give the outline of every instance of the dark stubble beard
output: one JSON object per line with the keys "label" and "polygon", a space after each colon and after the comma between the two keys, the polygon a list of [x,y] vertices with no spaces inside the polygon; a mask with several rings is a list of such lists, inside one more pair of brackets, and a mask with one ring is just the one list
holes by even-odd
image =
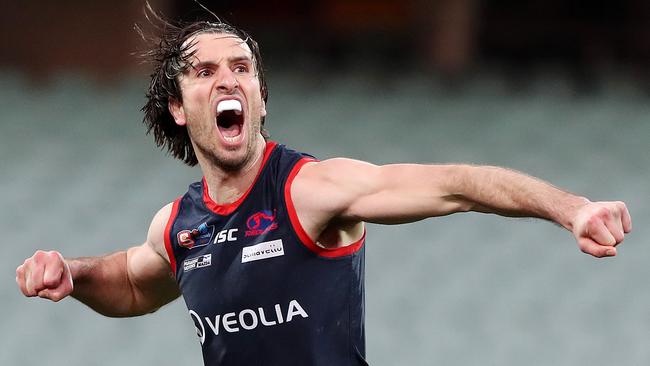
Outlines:
{"label": "dark stubble beard", "polygon": [[213,147],[210,140],[205,144],[194,138],[191,136],[197,136],[197,134],[209,135],[208,132],[200,128],[196,131],[188,125],[188,132],[193,142],[194,149],[196,149],[198,153],[209,160],[211,164],[226,172],[234,173],[246,168],[246,167],[251,161],[255,159],[255,150],[257,146],[255,142],[256,132],[259,128],[261,122],[253,123],[254,126],[251,130],[247,131],[245,150],[245,154],[240,158],[230,159],[224,156],[220,156],[215,144]]}

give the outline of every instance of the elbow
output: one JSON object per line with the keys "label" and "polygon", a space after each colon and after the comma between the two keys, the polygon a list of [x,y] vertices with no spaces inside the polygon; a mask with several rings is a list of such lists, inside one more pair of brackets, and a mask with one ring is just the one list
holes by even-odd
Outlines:
{"label": "elbow", "polygon": [[444,198],[447,203],[452,207],[452,212],[491,212],[488,207],[484,206],[477,198],[477,193],[483,189],[478,179],[489,179],[482,172],[486,169],[490,170],[494,167],[483,167],[466,164],[444,165],[444,176],[446,177],[444,185],[444,189],[447,193]]}
{"label": "elbow", "polygon": [[102,315],[112,318],[125,318],[136,317],[151,314],[157,311],[160,307],[147,309],[137,308],[132,308],[124,311],[116,312],[98,312]]}
{"label": "elbow", "polygon": [[461,213],[473,211],[476,211],[478,206],[475,202],[469,200],[464,196],[460,194],[450,194],[445,196],[444,200],[447,204],[447,208],[446,211],[450,214],[457,213]]}

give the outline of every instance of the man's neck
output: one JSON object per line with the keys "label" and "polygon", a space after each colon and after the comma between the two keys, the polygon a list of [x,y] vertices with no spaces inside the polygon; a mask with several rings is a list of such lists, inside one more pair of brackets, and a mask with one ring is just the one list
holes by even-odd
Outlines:
{"label": "man's neck", "polygon": [[262,167],[263,159],[265,152],[266,143],[262,138],[256,147],[256,151],[252,160],[241,169],[236,171],[225,171],[219,167],[212,164],[202,164],[202,168],[210,197],[214,202],[220,205],[229,204],[234,202],[244,195],[253,183]]}

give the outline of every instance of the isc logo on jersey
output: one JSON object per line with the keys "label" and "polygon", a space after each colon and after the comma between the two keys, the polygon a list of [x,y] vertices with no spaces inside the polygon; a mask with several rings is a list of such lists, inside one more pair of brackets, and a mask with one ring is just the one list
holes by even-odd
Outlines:
{"label": "isc logo on jersey", "polygon": [[232,229],[225,229],[218,232],[214,240],[213,244],[220,244],[220,243],[236,241],[238,239],[235,235],[236,232],[237,234],[238,229],[234,228]]}

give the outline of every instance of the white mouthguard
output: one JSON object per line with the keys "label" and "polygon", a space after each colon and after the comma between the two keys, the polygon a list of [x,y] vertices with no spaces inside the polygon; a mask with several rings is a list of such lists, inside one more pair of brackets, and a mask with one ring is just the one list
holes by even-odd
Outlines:
{"label": "white mouthguard", "polygon": [[220,102],[219,102],[217,106],[217,113],[220,113],[227,110],[233,110],[241,112],[242,108],[241,103],[237,100],[224,100]]}

